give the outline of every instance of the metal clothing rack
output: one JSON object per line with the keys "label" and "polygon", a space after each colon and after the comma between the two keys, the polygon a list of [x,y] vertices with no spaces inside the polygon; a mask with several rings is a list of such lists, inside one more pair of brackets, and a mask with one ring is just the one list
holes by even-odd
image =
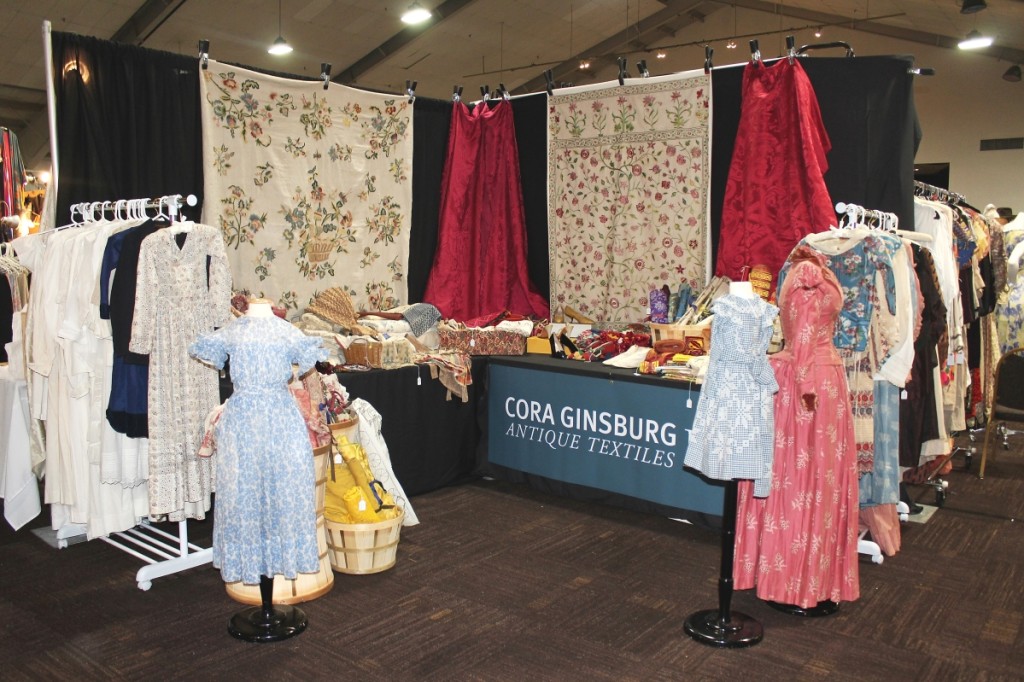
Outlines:
{"label": "metal clothing rack", "polygon": [[[152,588],[152,580],[212,562],[212,547],[204,548],[188,541],[188,529],[186,520],[178,521],[177,535],[157,527],[145,518],[138,526],[98,538],[103,541],[147,563],[136,572],[136,579],[139,590],[147,591]],[[71,206],[72,226],[76,212],[84,219],[95,219],[97,211],[101,212],[113,210],[119,216],[122,209],[147,208],[167,209],[172,219],[176,218],[183,202],[194,207],[197,203],[196,196],[191,194],[184,198],[179,194],[154,198],[98,202],[85,202]],[[70,539],[85,534],[85,527],[80,524],[72,524],[57,531],[58,548],[67,548]]]}
{"label": "metal clothing rack", "polygon": [[964,195],[920,181],[914,180],[914,192],[916,196],[920,196],[928,199],[940,201],[947,203],[956,204],[964,203],[965,199]]}
{"label": "metal clothing rack", "polygon": [[212,559],[212,547],[202,548],[188,541],[187,521],[183,520],[178,522],[178,535],[168,533],[145,520],[139,525],[125,531],[102,537],[99,539],[149,564],[137,570],[136,580],[140,590],[147,591],[151,588],[153,579],[169,575],[210,563]]}

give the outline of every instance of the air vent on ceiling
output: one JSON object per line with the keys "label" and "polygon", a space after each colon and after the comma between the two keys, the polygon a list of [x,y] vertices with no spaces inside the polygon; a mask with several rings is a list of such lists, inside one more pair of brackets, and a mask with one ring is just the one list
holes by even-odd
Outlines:
{"label": "air vent on ceiling", "polygon": [[1008,150],[1019,149],[1024,149],[1024,137],[1018,137],[1014,138],[984,139],[980,141],[980,151]]}

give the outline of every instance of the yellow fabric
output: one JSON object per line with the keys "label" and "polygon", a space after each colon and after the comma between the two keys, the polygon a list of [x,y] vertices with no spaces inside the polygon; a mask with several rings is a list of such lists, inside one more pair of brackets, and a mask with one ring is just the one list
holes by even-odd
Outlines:
{"label": "yellow fabric", "polygon": [[355,523],[374,523],[381,520],[375,510],[375,503],[367,499],[363,491],[360,487],[354,487],[346,491],[343,498],[349,516],[353,519]]}
{"label": "yellow fabric", "polygon": [[331,475],[332,468],[329,463],[328,468],[325,495],[324,515],[326,519],[340,523],[352,523],[343,499],[345,494],[350,488],[357,487],[357,484],[344,460],[337,451],[332,451],[330,455],[334,461],[333,468],[334,480]]}
{"label": "yellow fabric", "polygon": [[[373,509],[377,509],[376,497],[370,483],[375,477],[371,469],[364,449],[358,444],[352,443],[344,436],[340,436],[336,442],[344,460],[355,482],[363,492],[365,497],[372,505]],[[395,505],[393,497],[378,485],[376,489],[381,498],[383,505],[391,507]]]}
{"label": "yellow fabric", "polygon": [[[374,478],[365,451],[359,444],[350,442],[345,435],[337,435],[334,442],[337,449],[332,455],[335,459],[333,481],[328,470],[326,487],[324,517],[332,522],[349,524],[358,523],[368,523],[397,518],[400,513],[391,494],[386,492],[378,485],[370,487]],[[385,507],[377,512],[378,503],[373,491],[375,488]],[[359,506],[360,499],[366,504],[362,511]],[[341,453],[339,463],[337,452]]]}

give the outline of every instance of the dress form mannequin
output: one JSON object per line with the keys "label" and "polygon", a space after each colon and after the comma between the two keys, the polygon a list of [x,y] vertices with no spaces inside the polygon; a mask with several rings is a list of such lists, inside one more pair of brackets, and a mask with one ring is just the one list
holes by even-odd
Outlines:
{"label": "dress form mannequin", "polygon": [[250,317],[269,317],[274,315],[270,299],[260,298],[249,300],[249,304],[245,314]]}
{"label": "dress form mannequin", "polygon": [[756,296],[755,292],[753,291],[752,284],[748,281],[732,281],[729,286],[729,292],[730,294],[746,298],[752,298]]}
{"label": "dress form mannequin", "polygon": [[[245,641],[263,643],[283,640],[299,634],[305,630],[308,624],[307,617],[303,610],[290,605],[274,605],[272,601],[274,580],[273,576],[261,575],[260,582],[261,606],[245,608],[237,613],[230,619],[228,629],[232,636]],[[245,313],[246,317],[273,317],[273,312],[270,300],[261,298],[251,300]]]}

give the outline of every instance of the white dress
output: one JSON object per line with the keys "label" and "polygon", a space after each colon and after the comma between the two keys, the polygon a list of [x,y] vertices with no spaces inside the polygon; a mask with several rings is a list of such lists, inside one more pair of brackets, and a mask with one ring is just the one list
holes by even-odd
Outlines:
{"label": "white dress", "polygon": [[193,518],[202,519],[209,508],[213,482],[210,461],[198,456],[205,416],[219,403],[219,372],[189,357],[188,346],[201,335],[224,325],[230,320],[231,278],[223,240],[218,229],[206,225],[195,224],[183,235],[185,243],[180,248],[171,229],[157,231],[143,241],[140,251],[135,309],[130,351],[150,355],[148,396],[149,402],[149,502],[151,516],[167,515],[171,521]]}

